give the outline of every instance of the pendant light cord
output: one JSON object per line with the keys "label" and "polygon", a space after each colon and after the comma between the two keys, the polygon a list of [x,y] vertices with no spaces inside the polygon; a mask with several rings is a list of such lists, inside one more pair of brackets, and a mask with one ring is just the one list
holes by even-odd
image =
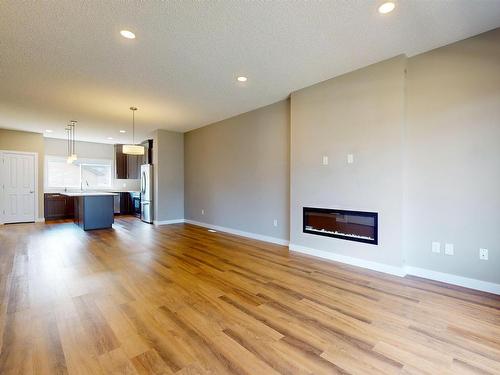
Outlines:
{"label": "pendant light cord", "polygon": [[135,111],[139,108],[135,107],[130,107],[131,112],[132,110],[133,118],[133,140],[132,144],[135,144]]}
{"label": "pendant light cord", "polygon": [[77,121],[73,120],[72,119],[65,129],[67,133],[67,145],[68,159],[74,155],[76,155],[76,126],[75,126]]}

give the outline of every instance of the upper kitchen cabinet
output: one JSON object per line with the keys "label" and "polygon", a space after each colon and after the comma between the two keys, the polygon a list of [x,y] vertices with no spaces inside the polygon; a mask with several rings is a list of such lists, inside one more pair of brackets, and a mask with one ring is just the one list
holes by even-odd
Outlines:
{"label": "upper kitchen cabinet", "polygon": [[116,179],[140,179],[140,165],[145,164],[152,163],[152,154],[153,140],[148,140],[142,143],[145,148],[145,155],[130,155],[122,153],[122,144],[115,144],[115,169]]}
{"label": "upper kitchen cabinet", "polygon": [[126,179],[128,174],[127,167],[127,155],[123,154],[122,149],[122,145],[116,144],[114,145],[115,163],[115,175],[116,179]]}
{"label": "upper kitchen cabinet", "polygon": [[127,173],[128,179],[139,179],[140,177],[140,165],[142,164],[143,156],[141,155],[127,155]]}
{"label": "upper kitchen cabinet", "polygon": [[115,167],[116,179],[138,179],[140,175],[140,166],[143,162],[144,157],[141,155],[130,155],[122,153],[122,145],[117,144],[115,147]]}

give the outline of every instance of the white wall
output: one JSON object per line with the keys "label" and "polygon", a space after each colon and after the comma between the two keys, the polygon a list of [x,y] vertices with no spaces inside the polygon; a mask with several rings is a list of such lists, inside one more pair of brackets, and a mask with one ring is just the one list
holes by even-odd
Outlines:
{"label": "white wall", "polygon": [[[114,156],[114,146],[110,144],[85,142],[76,141],[76,150],[78,157],[92,159],[103,159],[112,160],[113,169],[112,176],[112,184],[111,189],[122,190],[132,190],[136,191],[140,190],[140,179],[114,179],[115,174],[114,167],[115,169]],[[44,138],[45,152],[46,155],[67,157],[67,140],[48,138]],[[47,186],[44,190],[48,191]]]}
{"label": "white wall", "polygon": [[[79,157],[85,158],[102,159],[114,159],[113,145],[109,144],[76,141],[75,149]],[[45,147],[45,155],[62,156],[67,156],[67,141],[62,139],[49,138],[45,137],[44,139]]]}

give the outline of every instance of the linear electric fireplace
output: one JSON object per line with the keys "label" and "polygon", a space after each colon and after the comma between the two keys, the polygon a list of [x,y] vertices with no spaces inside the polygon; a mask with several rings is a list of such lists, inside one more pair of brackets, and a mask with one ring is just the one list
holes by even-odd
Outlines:
{"label": "linear electric fireplace", "polygon": [[372,244],[378,244],[378,214],[373,212],[351,211],[332,209],[303,207],[303,232],[313,234]]}

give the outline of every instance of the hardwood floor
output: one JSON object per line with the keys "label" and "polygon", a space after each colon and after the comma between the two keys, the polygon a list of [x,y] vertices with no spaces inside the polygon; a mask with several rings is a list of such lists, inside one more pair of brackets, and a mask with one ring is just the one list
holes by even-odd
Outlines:
{"label": "hardwood floor", "polygon": [[399,278],[291,253],[284,247],[219,233],[211,233],[203,228],[183,224],[154,227],[130,217],[117,218],[113,230],[84,232],[71,222],[0,226],[0,374],[183,374],[382,374],[500,374],[500,297],[413,278]]}

